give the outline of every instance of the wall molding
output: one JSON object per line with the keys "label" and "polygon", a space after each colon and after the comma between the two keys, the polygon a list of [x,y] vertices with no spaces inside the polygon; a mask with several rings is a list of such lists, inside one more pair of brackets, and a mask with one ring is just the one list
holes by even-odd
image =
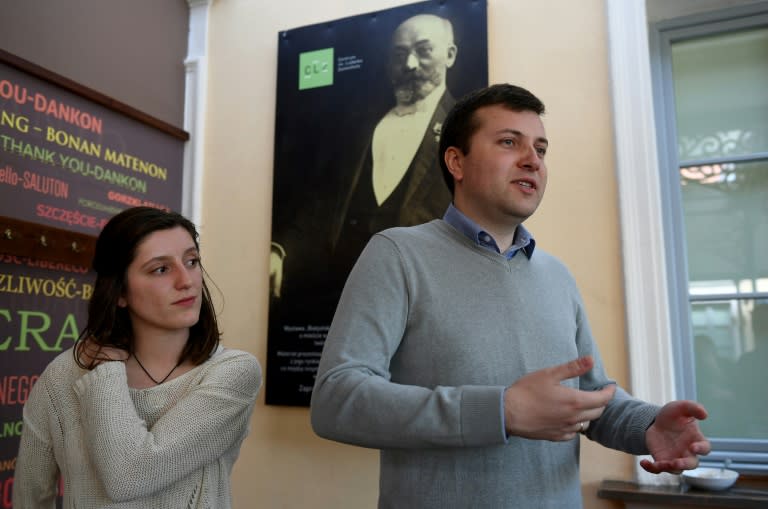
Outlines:
{"label": "wall molding", "polygon": [[196,224],[202,230],[202,200],[204,165],[205,116],[207,104],[207,91],[208,73],[207,62],[209,13],[213,0],[187,0],[190,9],[189,22],[189,32],[187,56],[184,61],[186,73],[185,84],[184,128],[190,135],[190,140],[185,147],[184,158],[182,200],[182,213]]}
{"label": "wall molding", "polygon": [[[616,163],[620,211],[631,391],[636,397],[658,404],[663,404],[676,398],[668,292],[661,207],[661,191],[657,150],[645,0],[606,0],[611,83],[616,149]],[[666,484],[678,482],[676,476],[649,474],[636,464],[637,480],[642,484]]]}

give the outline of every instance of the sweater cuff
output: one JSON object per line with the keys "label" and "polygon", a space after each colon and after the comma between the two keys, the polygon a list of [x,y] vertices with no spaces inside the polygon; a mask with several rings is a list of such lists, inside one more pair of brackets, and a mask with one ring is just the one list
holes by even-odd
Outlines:
{"label": "sweater cuff", "polygon": [[80,397],[87,393],[89,388],[97,384],[101,381],[124,381],[127,385],[127,377],[125,369],[125,363],[121,361],[110,361],[103,362],[93,369],[87,372],[82,376],[76,380],[73,386],[75,393]]}
{"label": "sweater cuff", "polygon": [[646,441],[646,433],[648,429],[653,423],[661,407],[649,404],[639,410],[632,420],[628,432],[629,439],[628,448],[628,453],[636,455],[645,455],[649,453]]}
{"label": "sweater cuff", "polygon": [[462,390],[461,409],[461,421],[463,441],[465,446],[482,446],[505,443],[503,405],[500,405],[505,388],[501,386],[463,386]]}

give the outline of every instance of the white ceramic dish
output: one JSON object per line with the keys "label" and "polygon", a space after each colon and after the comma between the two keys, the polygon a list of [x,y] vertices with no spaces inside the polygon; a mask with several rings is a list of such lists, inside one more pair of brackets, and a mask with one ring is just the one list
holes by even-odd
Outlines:
{"label": "white ceramic dish", "polygon": [[684,471],[681,475],[684,481],[688,484],[694,487],[709,490],[713,490],[718,491],[728,489],[735,483],[739,476],[738,472],[732,470],[717,468],[705,468],[701,467],[692,470]]}

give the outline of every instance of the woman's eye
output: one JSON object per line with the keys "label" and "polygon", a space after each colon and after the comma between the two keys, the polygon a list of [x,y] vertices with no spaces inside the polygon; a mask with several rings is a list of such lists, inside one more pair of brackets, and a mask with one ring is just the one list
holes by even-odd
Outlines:
{"label": "woman's eye", "polygon": [[168,267],[166,266],[160,266],[158,267],[153,269],[151,272],[155,274],[162,274],[167,272],[168,271]]}
{"label": "woman's eye", "polygon": [[199,265],[200,263],[200,258],[192,258],[187,261],[187,265],[190,267],[194,267]]}
{"label": "woman's eye", "polygon": [[546,155],[547,149],[542,147],[536,149],[540,157],[544,157]]}

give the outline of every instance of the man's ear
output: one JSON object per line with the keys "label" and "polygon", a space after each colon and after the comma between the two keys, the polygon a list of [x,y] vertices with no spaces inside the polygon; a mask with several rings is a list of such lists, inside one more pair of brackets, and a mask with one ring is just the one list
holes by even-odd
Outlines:
{"label": "man's ear", "polygon": [[453,45],[452,45],[447,48],[446,68],[450,68],[454,65],[457,53],[457,46]]}
{"label": "man's ear", "polygon": [[451,146],[447,148],[444,154],[444,159],[448,170],[453,177],[455,182],[459,182],[463,180],[463,159],[464,157],[462,152],[459,148]]}

